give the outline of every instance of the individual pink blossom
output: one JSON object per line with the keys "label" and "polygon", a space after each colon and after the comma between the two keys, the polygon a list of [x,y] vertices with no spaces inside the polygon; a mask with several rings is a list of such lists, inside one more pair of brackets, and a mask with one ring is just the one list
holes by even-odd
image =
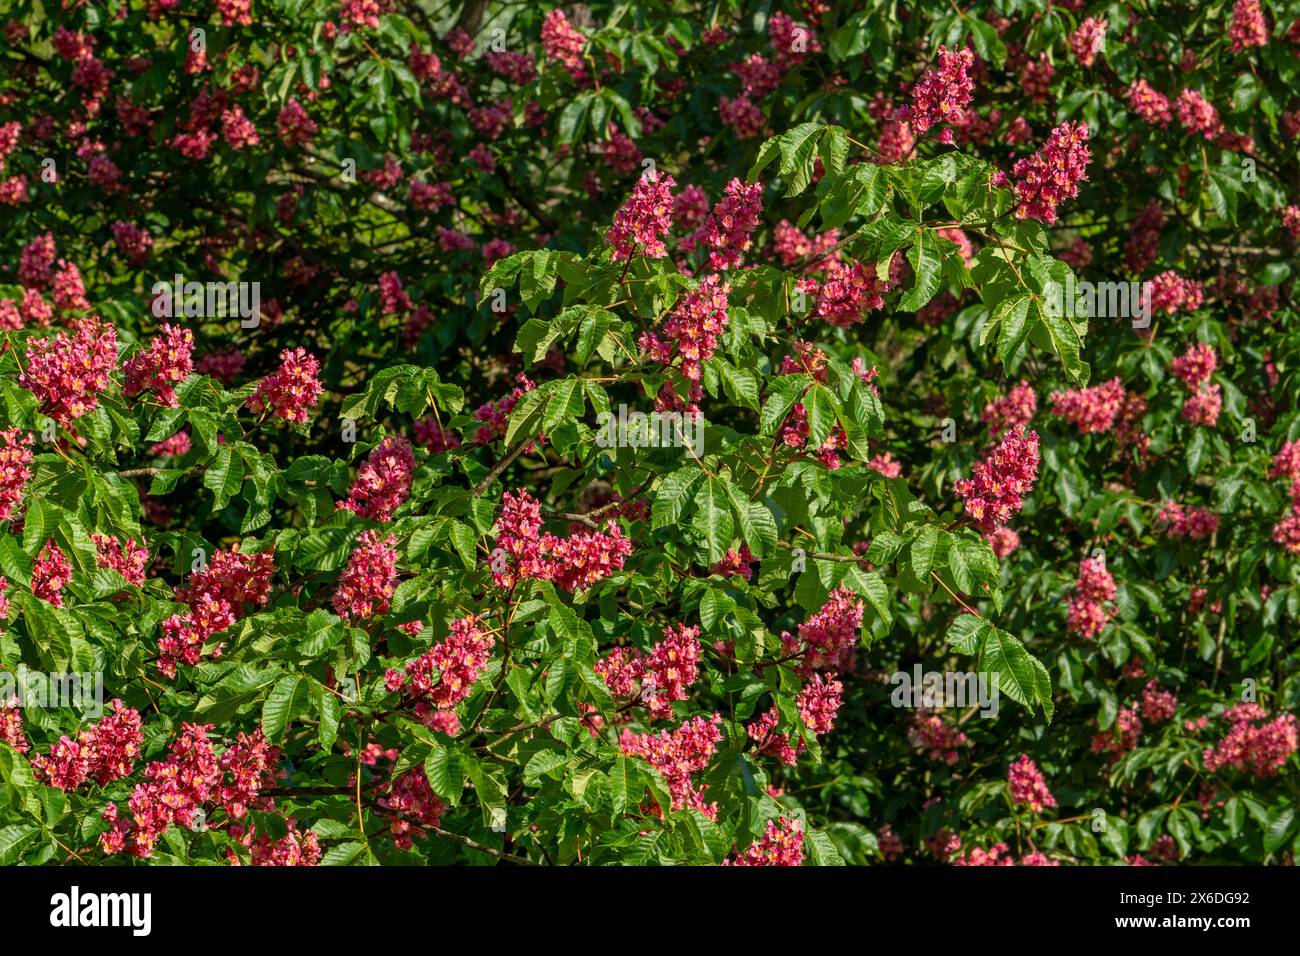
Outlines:
{"label": "individual pink blossom", "polygon": [[1011,798],[1014,803],[1028,806],[1032,813],[1040,813],[1043,809],[1056,807],[1056,801],[1046,784],[1044,777],[1032,759],[1022,754],[1010,767],[1008,777]]}
{"label": "individual pink blossom", "polygon": [[810,28],[795,21],[787,15],[778,11],[772,13],[768,19],[768,33],[774,60],[781,70],[788,71],[803,61],[808,54],[820,52],[821,48],[818,38]]}
{"label": "individual pink blossom", "polygon": [[1181,411],[1181,416],[1192,424],[1212,427],[1216,424],[1222,408],[1222,387],[1217,384],[1202,384],[1186,399]]}
{"label": "individual pink blossom", "polygon": [[53,268],[57,255],[55,242],[52,233],[46,232],[32,240],[23,250],[20,257],[18,273],[19,282],[26,287],[44,291],[51,285],[53,278]]}
{"label": "individual pink blossom", "polygon": [[230,385],[241,371],[245,361],[243,353],[237,349],[232,349],[207,353],[199,357],[195,367],[199,374],[207,375],[226,385]]}
{"label": "individual pink blossom", "polygon": [[1004,558],[1013,553],[1020,547],[1020,537],[1018,533],[1007,527],[1000,527],[984,534],[994,553],[999,559]]}
{"label": "individual pink blossom", "polygon": [[816,301],[813,314],[832,325],[846,328],[864,320],[869,312],[882,308],[884,303],[883,296],[890,288],[890,280],[880,278],[874,266],[867,268],[861,263],[855,261],[833,265],[828,271],[826,280],[816,291]]}
{"label": "individual pink blossom", "polygon": [[719,100],[718,111],[722,122],[733,128],[740,139],[752,139],[762,135],[766,127],[766,119],[760,108],[747,96],[742,93],[735,97],[722,96]]}
{"label": "individual pink blossom", "polygon": [[1037,478],[1039,461],[1038,438],[1036,431],[1025,432],[1024,426],[1018,425],[1006,433],[989,455],[974,465],[971,478],[956,481],[953,487],[955,494],[964,500],[966,513],[987,534],[1007,524],[1023,505],[1024,498],[1031,490]]}
{"label": "individual pink blossom", "polygon": [[1119,709],[1114,726],[1108,731],[1099,731],[1091,741],[1091,752],[1108,754],[1114,759],[1136,747],[1144,727],[1136,704]]}
{"label": "individual pink blossom", "polygon": [[1293,480],[1300,477],[1300,440],[1285,442],[1273,458],[1269,474],[1270,478],[1282,478]]}
{"label": "individual pink blossom", "polygon": [[410,494],[415,466],[415,461],[410,442],[400,436],[388,436],[370,452],[350,490],[348,499],[338,505],[373,521],[387,521]]}
{"label": "individual pink blossom", "polygon": [[300,425],[306,423],[323,390],[319,379],[320,365],[317,359],[301,347],[291,350],[281,350],[279,369],[259,381],[257,389],[247,400],[248,408],[260,415],[271,415],[293,425]]}
{"label": "individual pink blossom", "polygon": [[446,805],[432,790],[422,767],[416,767],[399,776],[377,800],[379,806],[391,814],[390,833],[397,848],[407,850],[412,848],[414,839],[424,837],[427,828],[440,828],[442,815],[447,811]]}
{"label": "individual pink blossom", "polygon": [[1155,261],[1158,254],[1159,242],[1165,219],[1161,206],[1158,201],[1147,204],[1138,215],[1131,228],[1130,236],[1125,248],[1125,261],[1128,268],[1135,273],[1141,273]]}
{"label": "individual pink blossom", "polygon": [[275,570],[273,550],[243,555],[235,551],[216,551],[206,569],[191,574],[186,585],[175,590],[175,599],[187,605],[186,612],[173,615],[162,623],[163,635],[159,641],[158,669],[165,677],[174,678],[180,664],[195,666],[201,658],[204,645],[211,637],[232,625],[244,613],[246,606],[264,606],[270,597],[270,579]]}
{"label": "individual pink blossom", "polygon": [[1046,144],[1033,156],[1019,160],[1013,168],[1014,190],[1018,204],[1016,214],[1018,218],[1035,218],[1053,226],[1057,220],[1057,207],[1061,202],[1072,199],[1078,194],[1078,183],[1086,178],[1086,169],[1092,157],[1087,144],[1089,130],[1086,124],[1066,122],[1053,130]]}
{"label": "individual pink blossom", "polygon": [[381,538],[378,531],[368,530],[358,536],[358,545],[353,551],[339,579],[338,585],[331,602],[339,616],[353,623],[386,614],[396,588],[397,574],[396,537],[389,535]]}
{"label": "individual pink blossom", "polygon": [[867,467],[887,478],[896,478],[901,477],[902,473],[901,463],[895,460],[890,452],[886,451],[875,455],[867,461]]}
{"label": "individual pink blossom", "polygon": [[134,265],[141,265],[147,259],[153,244],[153,240],[147,230],[127,221],[120,220],[113,223],[111,229],[115,243],[125,258]]}
{"label": "individual pink blossom", "polygon": [[1202,284],[1198,281],[1185,278],[1171,269],[1155,276],[1151,281],[1151,293],[1152,307],[1155,311],[1167,314],[1174,314],[1181,311],[1193,311],[1201,306],[1204,296]]}
{"label": "individual pink blossom", "polygon": [[256,146],[260,143],[260,138],[253,123],[243,112],[242,108],[237,105],[225,110],[222,114],[222,135],[229,146],[235,150]]}

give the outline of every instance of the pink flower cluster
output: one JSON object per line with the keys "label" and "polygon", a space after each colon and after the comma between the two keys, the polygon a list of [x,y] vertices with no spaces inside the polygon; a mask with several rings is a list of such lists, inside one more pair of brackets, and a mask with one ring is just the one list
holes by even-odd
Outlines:
{"label": "pink flower cluster", "polygon": [[974,52],[968,48],[950,50],[941,45],[938,52],[938,68],[926,72],[911,91],[911,103],[906,112],[906,118],[917,134],[924,134],[933,126],[940,123],[952,123],[961,117],[970,102],[974,82],[969,72],[974,63]]}
{"label": "pink flower cluster", "polygon": [[101,847],[110,856],[124,851],[141,858],[150,857],[157,841],[170,825],[193,826],[197,812],[209,801],[222,779],[220,765],[207,735],[212,726],[185,723],[176,739],[170,744],[166,760],[151,762],[145,770],[145,782],[136,786],[129,800],[130,819],[120,818],[117,804],[108,804],[102,815],[111,827],[100,836]]}
{"label": "pink flower cluster", "polygon": [[1117,591],[1114,579],[1106,568],[1104,557],[1087,558],[1081,562],[1079,575],[1067,606],[1067,630],[1089,639],[1098,635],[1115,612],[1106,603],[1114,601]]}
{"label": "pink flower cluster", "polygon": [[689,687],[698,679],[699,641],[699,628],[679,624],[664,627],[664,639],[653,646],[647,655],[634,648],[625,653],[625,648],[617,648],[608,656],[597,663],[594,670],[605,682],[614,696],[625,698],[636,696],[646,705],[652,719],[673,716],[672,702],[687,700]]}
{"label": "pink flower cluster", "polygon": [[1023,754],[1009,768],[1008,780],[1011,799],[1014,803],[1028,806],[1032,813],[1039,813],[1046,808],[1056,807],[1056,800],[1048,788],[1043,776],[1032,759]]}
{"label": "pink flower cluster", "polygon": [[902,261],[898,255],[891,263],[890,277],[881,278],[874,266],[866,266],[856,261],[848,263],[839,262],[831,265],[820,288],[813,278],[802,279],[797,287],[803,292],[816,294],[815,315],[832,325],[846,328],[864,320],[868,313],[883,307],[883,295],[890,290]]}
{"label": "pink flower cluster", "polygon": [[1209,537],[1215,533],[1219,524],[1219,516],[1207,508],[1188,508],[1174,501],[1166,501],[1157,516],[1157,522],[1165,525],[1167,535],[1176,538],[1189,538],[1193,540],[1201,540]]}
{"label": "pink flower cluster", "polygon": [[48,755],[37,755],[32,758],[32,768],[39,782],[64,790],[72,790],[89,780],[102,787],[114,780],[129,776],[138,757],[143,739],[140,714],[116,698],[111,705],[112,711],[91,727],[80,732],[74,740],[64,735],[52,746]]}
{"label": "pink flower cluster", "polygon": [[917,709],[907,733],[909,742],[912,746],[925,753],[930,759],[954,766],[960,758],[960,748],[969,744],[969,738],[957,727],[944,722],[939,714]]}
{"label": "pink flower cluster", "polygon": [[611,228],[605,234],[613,249],[611,257],[614,261],[630,260],[637,251],[651,259],[664,258],[668,253],[663,241],[671,229],[674,203],[671,191],[676,182],[671,175],[648,170],[637,182],[627,200],[615,214]]}
{"label": "pink flower cluster", "polygon": [[1114,760],[1124,753],[1133,750],[1138,744],[1143,729],[1143,725],[1137,705],[1129,705],[1119,710],[1113,727],[1108,731],[1099,731],[1091,741],[1091,751],[1099,754],[1106,753]]}
{"label": "pink flower cluster", "polygon": [[1168,270],[1154,277],[1151,281],[1151,291],[1152,307],[1155,311],[1167,314],[1175,314],[1182,311],[1193,311],[1200,307],[1204,300],[1203,284],[1198,281],[1184,278],[1172,270]]}
{"label": "pink flower cluster", "polygon": [[1174,106],[1175,112],[1180,123],[1192,133],[1198,133],[1208,140],[1214,140],[1223,129],[1217,110],[1197,91],[1190,89],[1183,89],[1179,95]]}
{"label": "pink flower cluster", "polygon": [[[803,667],[806,672],[818,668],[830,666],[841,668],[853,652],[859,640],[865,608],[864,602],[841,583],[831,592],[822,608],[798,626],[798,646],[806,652]],[[787,644],[791,643],[788,635],[782,635]]]}
{"label": "pink flower cluster", "polygon": [[476,433],[474,441],[485,446],[498,438],[504,438],[507,433],[509,417],[521,397],[526,393],[533,390],[536,386],[528,377],[521,372],[515,377],[518,384],[511,392],[499,399],[484,404],[475,411],[474,419],[483,423]]}
{"label": "pink flower cluster", "polygon": [[31,589],[34,595],[57,607],[63,607],[61,591],[70,581],[72,577],[71,563],[53,539],[49,539],[38,554],[33,564],[31,583]]}
{"label": "pink flower cluster", "polygon": [[396,569],[397,555],[394,547],[396,540],[391,534],[381,538],[378,531],[368,530],[358,536],[358,545],[353,551],[339,579],[338,585],[331,602],[336,612],[345,620],[355,622],[386,614],[396,587],[397,573]]}
{"label": "pink flower cluster", "polygon": [[72,334],[60,332],[52,339],[33,339],[28,345],[24,370],[19,377],[19,384],[33,393],[40,404],[41,413],[65,426],[98,406],[98,395],[108,386],[117,358],[117,338],[114,326],[92,317],[75,323]]}
{"label": "pink flower cluster", "polygon": [[374,521],[387,521],[410,494],[415,464],[411,443],[401,436],[388,436],[370,452],[350,489],[348,498],[337,506]]}
{"label": "pink flower cluster", "polygon": [[193,371],[192,355],[194,343],[193,332],[176,325],[162,324],[160,334],[152,339],[148,348],[124,363],[125,383],[123,394],[127,397],[133,397],[146,390],[153,391],[161,404],[167,407],[176,407],[178,403],[175,386],[185,381]]}
{"label": "pink flower cluster", "polygon": [[757,226],[762,215],[762,183],[747,184],[734,177],[725,188],[723,197],[716,203],[705,221],[681,246],[688,252],[699,246],[709,250],[708,268],[715,271],[734,268],[740,264],[743,254],[751,247],[751,235]]}
{"label": "pink flower cluster", "polygon": [[1270,720],[1266,711],[1256,703],[1241,703],[1229,709],[1221,716],[1229,722],[1229,730],[1215,746],[1204,751],[1203,760],[1206,771],[1213,773],[1225,768],[1230,768],[1259,777],[1275,776],[1297,749],[1299,739],[1296,717],[1291,714],[1282,714]]}
{"label": "pink flower cluster", "polygon": [[1026,432],[1021,424],[1007,432],[989,455],[974,465],[971,478],[957,480],[953,486],[955,494],[964,500],[966,513],[986,534],[1007,524],[1023,505],[1024,497],[1031,491],[1038,474],[1039,454],[1037,432]]}
{"label": "pink flower cluster", "polygon": [[814,673],[805,684],[796,698],[796,706],[806,727],[816,736],[823,736],[830,733],[834,726],[834,721],[842,703],[842,684],[833,673],[828,676]]}
{"label": "pink flower cluster", "polygon": [[559,63],[574,79],[581,80],[586,76],[582,55],[587,42],[586,37],[573,26],[562,11],[557,8],[546,13],[541,31],[541,40],[546,59]]}
{"label": "pink flower cluster", "polygon": [[588,587],[621,569],[633,548],[616,521],[607,521],[605,531],[578,532],[565,538],[541,531],[540,506],[525,489],[514,494],[504,493],[502,513],[498,523],[497,551],[491,557],[494,581],[502,588],[512,588],[522,579],[549,580],[565,590],[574,591]]}
{"label": "pink flower cluster", "polygon": [[667,365],[679,356],[682,375],[693,382],[698,382],[702,376],[702,364],[712,358],[728,320],[728,297],[731,287],[716,274],[704,276],[696,289],[689,290],[679,299],[663,328],[662,335],[652,332],[643,333],[640,343],[658,362]]}
{"label": "pink flower cluster", "polygon": [[1046,144],[1032,156],[1018,160],[1011,171],[1015,179],[1013,188],[1018,202],[1016,213],[1018,218],[1035,218],[1052,226],[1057,220],[1057,206],[1062,202],[1074,198],[1078,193],[1078,183],[1086,178],[1086,169],[1091,159],[1091,152],[1086,144],[1089,137],[1089,130],[1087,124],[1066,122],[1053,130]]}
{"label": "pink flower cluster", "polygon": [[255,413],[261,415],[270,414],[292,425],[305,424],[324,390],[319,380],[320,366],[317,359],[300,347],[292,350],[282,350],[280,354],[281,363],[277,370],[259,381],[256,391],[247,400],[248,407]]}
{"label": "pink flower cluster", "polygon": [[988,424],[990,436],[996,437],[1018,426],[1027,426],[1035,415],[1037,408],[1036,394],[1032,386],[1023,380],[1006,394],[988,403],[983,410],[981,420]]}
{"label": "pink flower cluster", "polygon": [[22,514],[22,504],[25,487],[31,476],[31,465],[34,458],[32,448],[34,436],[15,428],[0,431],[0,522],[8,521]]}
{"label": "pink flower cluster", "polygon": [[1110,430],[1125,400],[1126,392],[1120,379],[1116,377],[1100,385],[1087,387],[1082,389],[1053,392],[1051,396],[1053,414],[1059,415],[1084,434],[1104,433]]}
{"label": "pink flower cluster", "polygon": [[1217,365],[1217,355],[1211,346],[1203,343],[1192,347],[1185,353],[1172,361],[1172,370],[1193,392],[1185,401],[1181,416],[1194,424],[1212,426],[1216,424],[1222,405],[1222,391],[1220,386],[1209,381]]}
{"label": "pink flower cluster", "polygon": [[[711,819],[716,819],[717,805],[704,803],[705,787],[696,785],[691,775],[706,768],[722,738],[722,716],[716,713],[708,717],[700,716],[686,721],[676,729],[655,734],[635,734],[626,729],[620,737],[619,744],[624,755],[642,757],[664,777],[671,796],[673,810],[696,809]],[[659,812],[655,806],[651,812]]]}
{"label": "pink flower cluster", "polygon": [[1166,127],[1172,118],[1171,108],[1167,97],[1150,86],[1145,79],[1139,78],[1131,83],[1126,93],[1126,97],[1130,107],[1143,121],[1162,128]]}
{"label": "pink flower cluster", "polygon": [[1253,46],[1263,47],[1267,45],[1269,38],[1268,26],[1258,0],[1237,0],[1234,6],[1231,23],[1228,31],[1232,52],[1238,52]]}
{"label": "pink flower cluster", "polygon": [[447,710],[453,708],[468,696],[480,672],[490,660],[495,641],[494,636],[482,627],[477,616],[472,614],[453,621],[447,638],[406,665],[404,673],[391,669],[386,672],[386,685],[390,691],[404,690],[407,695],[430,702],[436,709]]}
{"label": "pink flower cluster", "polygon": [[783,817],[767,822],[763,836],[753,842],[744,852],[724,861],[722,866],[800,866],[803,862],[803,825],[801,820]]}
{"label": "pink flower cluster", "polygon": [[1163,689],[1156,680],[1152,679],[1144,687],[1141,697],[1141,707],[1143,716],[1153,723],[1160,723],[1172,719],[1176,712],[1178,704],[1177,697],[1170,691]]}
{"label": "pink flower cluster", "polygon": [[1061,866],[1060,862],[1048,857],[1040,851],[1033,851],[1023,856],[1017,862],[1009,853],[1009,848],[1007,844],[999,842],[987,850],[977,847],[972,848],[967,854],[953,860],[953,866],[976,866],[980,867],[995,866],[999,867],[1012,866]]}
{"label": "pink flower cluster", "polygon": [[1069,36],[1069,43],[1072,51],[1080,64],[1086,67],[1094,63],[1098,54],[1104,50],[1108,21],[1103,18],[1088,17],[1082,22],[1076,31]]}
{"label": "pink flower cluster", "polygon": [[413,845],[413,840],[423,836],[427,827],[440,827],[442,816],[448,808],[433,791],[422,768],[417,767],[399,776],[378,800],[378,804],[393,815],[390,825],[390,832],[398,849],[409,850]]}
{"label": "pink flower cluster", "polygon": [[97,550],[97,563],[99,567],[117,571],[125,578],[128,584],[138,587],[143,586],[149,557],[148,549],[131,538],[121,541],[113,537],[96,534],[91,536]]}
{"label": "pink flower cluster", "polygon": [[235,623],[243,613],[246,605],[263,606],[269,600],[270,579],[274,571],[274,551],[268,551],[247,555],[232,551],[217,551],[206,569],[192,574],[188,586],[175,589],[175,598],[189,606],[184,613],[174,615],[163,622],[163,636],[159,642],[158,670],[166,677],[176,677],[178,663],[193,666],[201,659],[203,646],[210,637]]}

